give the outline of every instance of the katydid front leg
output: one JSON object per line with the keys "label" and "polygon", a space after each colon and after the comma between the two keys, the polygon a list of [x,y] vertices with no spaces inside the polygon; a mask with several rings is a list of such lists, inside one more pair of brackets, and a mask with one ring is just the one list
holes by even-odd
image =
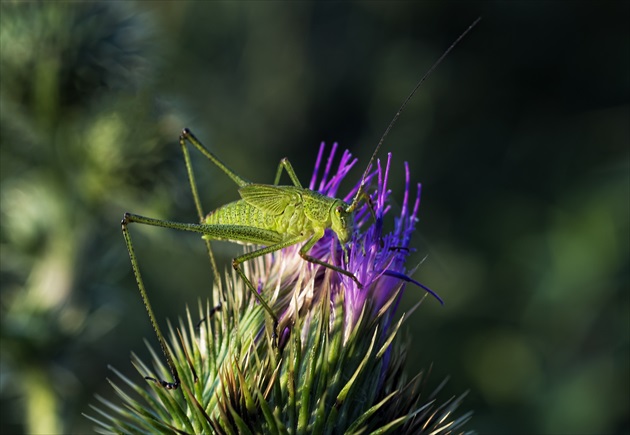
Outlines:
{"label": "katydid front leg", "polygon": [[363,286],[353,273],[336,266],[323,261],[309,255],[307,254],[310,250],[324,235],[324,229],[320,229],[322,230],[315,232],[312,236],[302,247],[299,252],[299,255],[305,260],[311,263],[317,264],[335,271],[345,275],[349,277],[357,284],[358,288],[363,288]]}

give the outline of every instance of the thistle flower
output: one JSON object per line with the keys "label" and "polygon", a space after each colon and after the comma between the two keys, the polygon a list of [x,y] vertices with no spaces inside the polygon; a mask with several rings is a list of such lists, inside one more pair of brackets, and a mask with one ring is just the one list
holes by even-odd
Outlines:
{"label": "thistle flower", "polygon": [[[387,187],[391,158],[389,154],[387,160],[367,176],[365,182],[374,182],[375,188],[368,202],[355,212],[355,233],[347,249],[341,246],[333,232],[329,232],[310,250],[312,256],[353,273],[362,285],[335,271],[305,261],[298,255],[299,245],[244,263],[245,271],[279,315],[281,333],[278,345],[274,346],[269,319],[235,272],[226,273],[224,283],[215,283],[212,300],[219,302],[216,307],[206,304],[199,314],[204,320],[197,329],[189,312],[176,329],[170,326],[170,350],[182,382],[180,391],[168,391],[155,382],[140,386],[114,369],[119,378],[136,393],[134,398],[112,382],[125,406],[99,398],[108,411],[93,407],[102,417],[87,417],[98,423],[101,433],[174,431],[180,433],[330,433],[389,432],[438,434],[458,432],[471,414],[455,417],[453,413],[463,396],[437,404],[435,396],[440,388],[425,396],[422,372],[408,382],[403,370],[406,348],[396,337],[406,315],[395,321],[395,312],[407,282],[415,283],[440,300],[435,294],[409,277],[405,262],[411,250],[410,239],[415,227],[420,199],[420,184],[412,201],[409,170],[405,163],[406,184],[400,215],[394,219],[394,229],[384,233],[383,222],[390,209],[388,200],[391,193]],[[319,174],[325,147],[322,143],[309,188],[334,197],[344,178],[356,162],[347,150],[342,155],[336,171],[332,171],[337,144],[333,145],[320,179]],[[169,376],[168,368],[153,350],[153,370],[134,355],[132,361],[142,376]],[[359,188],[357,184],[344,199],[348,202]]]}

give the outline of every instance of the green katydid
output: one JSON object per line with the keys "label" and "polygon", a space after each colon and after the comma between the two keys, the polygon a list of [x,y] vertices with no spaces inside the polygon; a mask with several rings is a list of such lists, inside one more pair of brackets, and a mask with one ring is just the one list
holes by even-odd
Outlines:
{"label": "green katydid", "polygon": [[[378,142],[365,169],[358,189],[350,204],[338,199],[325,196],[302,186],[290,162],[285,158],[280,161],[273,185],[252,183],[239,176],[210,151],[187,129],[183,129],[179,140],[184,157],[192,192],[200,223],[182,223],[151,218],[125,212],[121,224],[123,233],[140,293],[172,375],[173,382],[146,377],[168,389],[179,388],[180,379],[150,304],[143,282],[128,229],[129,223],[138,223],[165,228],[201,233],[205,239],[215,279],[219,280],[219,273],[209,244],[209,240],[223,240],[264,246],[232,259],[232,266],[264,309],[273,320],[273,339],[277,338],[278,317],[242,270],[241,263],[301,243],[299,254],[304,260],[335,271],[354,280],[358,286],[363,286],[352,272],[310,256],[309,251],[324,235],[326,229],[331,229],[336,235],[343,249],[353,234],[353,214],[363,200],[369,201],[369,197],[365,192],[366,181],[372,164],[386,137],[402,112],[419,87],[455,46],[479,22],[479,17],[463,32],[422,77],[404,101]],[[186,143],[191,144],[235,182],[241,199],[223,206],[205,215],[202,209]],[[278,186],[283,170],[287,173],[293,184],[289,186]]]}

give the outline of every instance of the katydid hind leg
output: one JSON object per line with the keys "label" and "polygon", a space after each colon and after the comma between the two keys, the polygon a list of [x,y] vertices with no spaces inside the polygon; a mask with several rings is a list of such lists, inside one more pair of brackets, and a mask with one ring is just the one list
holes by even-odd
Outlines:
{"label": "katydid hind leg", "polygon": [[274,185],[278,185],[282,174],[282,168],[286,171],[295,187],[303,188],[289,160],[285,156],[280,162],[277,169],[276,176],[274,181]]}
{"label": "katydid hind leg", "polygon": [[[205,215],[202,208],[198,189],[188,148],[184,140],[180,140],[180,144],[184,158],[193,199],[200,223],[203,223],[204,217]],[[204,239],[215,283],[220,283],[220,275],[214,254],[211,247],[210,240]]]}
{"label": "katydid hind leg", "polygon": [[146,291],[129,232],[128,227],[129,223],[138,223],[157,227],[174,229],[178,230],[189,231],[205,234],[211,226],[199,224],[182,223],[150,218],[139,215],[129,213],[125,213],[121,223],[122,230],[130,258],[132,267],[141,296],[162,351],[166,359],[173,378],[173,382],[162,380],[147,376],[146,379],[157,383],[168,389],[177,389],[180,384],[180,378],[173,359],[157,321]]}
{"label": "katydid hind leg", "polygon": [[160,380],[146,375],[145,379],[150,380],[162,386],[167,389],[177,389],[180,384],[180,378],[172,357],[158,324],[146,291],[131,239],[128,228],[128,224],[132,222],[129,218],[129,214],[125,214],[121,224],[123,234],[137,284],[144,304],[150,319],[150,321],[155,332],[163,354],[166,359],[170,371],[173,378],[173,382],[169,382],[164,380]]}
{"label": "katydid hind leg", "polygon": [[187,140],[190,143],[198,150],[209,160],[213,163],[227,175],[240,187],[250,184],[250,182],[239,176],[224,163],[213,153],[204,146],[188,128],[184,128],[180,136],[180,144],[184,147]]}

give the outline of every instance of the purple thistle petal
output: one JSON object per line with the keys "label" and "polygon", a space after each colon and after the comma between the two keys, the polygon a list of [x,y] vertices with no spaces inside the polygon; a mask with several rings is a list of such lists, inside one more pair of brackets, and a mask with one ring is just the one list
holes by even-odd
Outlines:
{"label": "purple thistle petal", "polygon": [[324,189],[325,181],[328,177],[330,170],[338,144],[337,142],[334,142],[328,159],[327,162],[325,170],[321,181],[320,184],[319,190],[323,190]]}
{"label": "purple thistle petal", "polygon": [[[354,232],[347,246],[348,254],[346,258],[336,237],[331,230],[327,230],[325,235],[312,249],[310,254],[352,273],[362,285],[361,289],[354,280],[343,274],[329,272],[332,303],[342,294],[345,306],[344,314],[346,331],[351,331],[369,302],[370,314],[374,317],[386,303],[395,297],[391,313],[394,312],[406,283],[412,283],[422,288],[443,304],[442,300],[434,291],[410,277],[406,273],[405,262],[411,251],[409,247],[411,236],[414,232],[420,201],[420,183],[413,206],[410,211],[410,171],[408,163],[404,163],[405,179],[402,206],[399,216],[394,217],[394,230],[383,234],[384,217],[390,210],[389,199],[391,192],[388,187],[392,157],[389,152],[384,163],[376,159],[376,169],[372,172],[368,172],[364,180],[359,180],[344,198],[346,204],[352,202],[361,185],[369,186],[372,182],[376,187],[371,191],[366,188],[366,193],[371,197],[375,220],[366,201],[356,209],[354,215]],[[317,176],[324,157],[324,145],[320,146],[310,187],[319,186],[318,192],[335,198],[342,181],[357,162],[347,150],[343,152],[336,171],[332,171],[333,162],[338,144],[334,143],[329,153],[322,177]],[[388,319],[384,325],[390,324]]]}
{"label": "purple thistle petal", "polygon": [[318,172],[319,172],[319,167],[321,163],[322,158],[325,147],[325,142],[322,141],[320,145],[320,146],[313,173],[311,180],[309,184],[309,188],[310,190],[314,190]]}
{"label": "purple thistle petal", "polygon": [[401,217],[407,215],[408,198],[409,194],[409,185],[410,177],[409,166],[407,162],[404,162],[405,172],[405,188],[403,200],[401,213]]}
{"label": "purple thistle petal", "polygon": [[421,193],[421,187],[422,187],[421,183],[417,183],[417,195],[412,214],[410,217],[412,221],[412,226],[417,220],[417,214],[419,209]]}
{"label": "purple thistle petal", "polygon": [[444,302],[439,295],[432,290],[426,286],[402,273],[395,271],[387,269],[383,271],[383,275],[397,278],[404,281],[412,283],[420,287],[430,294],[440,302],[440,304],[444,305]]}
{"label": "purple thistle petal", "polygon": [[336,194],[341,182],[347,174],[357,161],[357,159],[351,160],[351,155],[348,151],[344,151],[340,162],[339,167],[337,172],[325,186],[323,190],[327,195],[332,197],[336,196]]}

